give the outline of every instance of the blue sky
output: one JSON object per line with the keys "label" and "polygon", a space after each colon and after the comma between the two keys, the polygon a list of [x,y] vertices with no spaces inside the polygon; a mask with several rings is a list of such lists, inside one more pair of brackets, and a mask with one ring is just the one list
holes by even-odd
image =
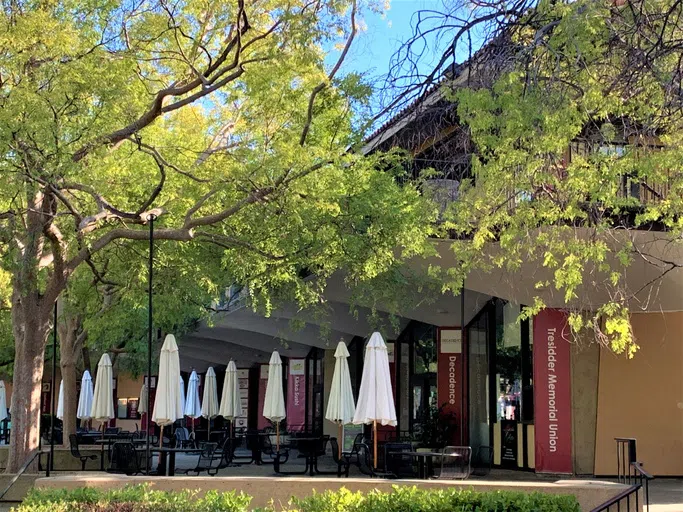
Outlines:
{"label": "blue sky", "polygon": [[[367,11],[362,14],[362,21],[364,28],[358,35],[347,57],[341,73],[358,72],[365,74],[367,79],[374,83],[376,88],[372,103],[372,108],[375,113],[380,110],[380,96],[383,92],[387,92],[386,96],[394,96],[395,91],[382,91],[383,79],[389,71],[392,57],[402,44],[414,34],[414,16],[418,11],[428,9],[443,10],[443,0],[391,0],[390,9],[382,14],[378,14]],[[421,60],[420,70],[424,73],[430,71],[442,53],[433,48],[434,40],[427,41],[431,45]],[[327,56],[330,66],[335,62],[339,55],[339,51],[333,51]]]}
{"label": "blue sky", "polygon": [[357,71],[370,71],[372,75],[383,75],[387,73],[391,57],[405,40],[411,37],[414,29],[410,24],[414,14],[421,9],[438,9],[443,3],[439,0],[391,0],[390,9],[382,15],[369,13],[365,14],[363,20],[367,26],[366,30],[360,34],[355,42],[354,50],[347,60],[346,67]]}

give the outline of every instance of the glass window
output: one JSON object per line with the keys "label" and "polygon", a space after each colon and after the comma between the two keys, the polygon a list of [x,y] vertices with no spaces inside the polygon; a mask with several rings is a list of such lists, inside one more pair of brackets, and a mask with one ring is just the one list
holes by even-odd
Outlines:
{"label": "glass window", "polygon": [[500,420],[510,420],[519,421],[521,417],[522,365],[521,352],[521,324],[517,321],[520,311],[520,306],[515,304],[498,302],[496,309],[497,322],[496,345],[496,360],[497,406],[496,417]]}

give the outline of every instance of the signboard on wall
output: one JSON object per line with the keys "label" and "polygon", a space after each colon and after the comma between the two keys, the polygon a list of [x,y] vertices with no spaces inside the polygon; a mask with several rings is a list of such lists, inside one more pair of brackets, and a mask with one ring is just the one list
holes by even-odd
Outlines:
{"label": "signboard on wall", "polygon": [[305,359],[289,359],[289,376],[287,384],[288,389],[287,398],[287,424],[289,432],[302,431],[305,429],[305,411],[306,397],[305,374]]}
{"label": "signboard on wall", "polygon": [[464,442],[466,438],[465,433],[460,431],[460,425],[467,424],[462,417],[465,409],[463,402],[464,370],[464,357],[462,333],[461,328],[439,328],[437,344],[438,349],[437,364],[437,406],[442,407],[445,414],[454,414],[458,427],[455,431],[455,438],[450,442]]}
{"label": "signboard on wall", "polygon": [[238,385],[241,403],[242,415],[236,418],[235,419],[235,428],[241,428],[246,429],[248,425],[249,393],[249,369],[237,369]]}
{"label": "signboard on wall", "polygon": [[545,309],[533,318],[533,339],[535,430],[535,468],[537,472],[564,473],[572,473],[571,410],[571,386],[569,332],[566,313],[556,309]]}

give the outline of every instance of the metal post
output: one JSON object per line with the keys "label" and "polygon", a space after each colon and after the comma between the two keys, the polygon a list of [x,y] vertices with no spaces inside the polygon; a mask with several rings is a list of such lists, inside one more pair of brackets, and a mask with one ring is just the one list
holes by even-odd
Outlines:
{"label": "metal post", "polygon": [[152,407],[151,402],[151,387],[152,365],[153,309],[152,291],[153,277],[153,268],[154,246],[153,240],[154,236],[154,215],[148,215],[149,225],[149,251],[148,274],[148,358],[147,379],[148,393],[147,397],[146,448],[146,470],[148,475],[150,472],[150,459],[151,455],[150,448],[150,428]]}
{"label": "metal post", "polygon": [[460,442],[461,446],[465,446],[464,437],[464,418],[466,410],[469,404],[466,401],[466,391],[465,387],[466,383],[464,377],[466,373],[465,363],[467,359],[465,352],[467,344],[465,338],[465,280],[463,277],[463,282],[461,290],[461,345],[462,349],[461,362],[462,367],[461,390],[462,388],[461,399],[460,430]]}
{"label": "metal post", "polygon": [[50,451],[49,460],[47,466],[46,476],[49,476],[49,472],[54,470],[54,454],[55,432],[55,395],[56,373],[57,332],[57,318],[58,314],[57,303],[55,300],[54,308],[53,331],[53,342],[52,365],[51,397],[51,415],[50,438]]}

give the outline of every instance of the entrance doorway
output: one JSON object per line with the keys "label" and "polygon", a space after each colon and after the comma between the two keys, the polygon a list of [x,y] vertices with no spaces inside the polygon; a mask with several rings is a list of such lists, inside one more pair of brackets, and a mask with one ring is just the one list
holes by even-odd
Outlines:
{"label": "entrance doorway", "polygon": [[467,327],[468,353],[468,388],[470,444],[475,454],[481,445],[493,447],[493,465],[513,469],[534,469],[533,437],[534,433],[532,338],[528,320],[519,321],[521,306],[495,298],[481,311]]}

